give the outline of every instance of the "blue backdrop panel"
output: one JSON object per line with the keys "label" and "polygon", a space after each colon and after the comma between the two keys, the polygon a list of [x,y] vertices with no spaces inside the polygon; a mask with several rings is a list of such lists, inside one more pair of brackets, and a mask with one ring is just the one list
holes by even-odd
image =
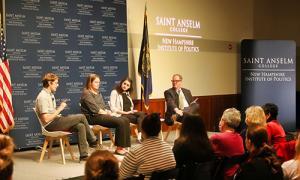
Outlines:
{"label": "blue backdrop panel", "polygon": [[15,111],[15,118],[16,126],[10,133],[14,138],[18,148],[34,147],[41,144],[43,140],[38,122],[32,110],[34,106],[36,96],[42,88],[41,77],[47,72],[53,72],[59,75],[60,78],[59,87],[56,94],[57,104],[63,99],[69,99],[68,108],[62,114],[80,113],[78,102],[88,74],[93,73],[101,74],[101,91],[106,102],[109,98],[110,92],[119,80],[128,75],[127,34],[126,0],[42,0],[38,1],[26,0],[6,0],[6,25],[8,54],[10,62],[13,91],[13,104]]}
{"label": "blue backdrop panel", "polygon": [[296,45],[294,41],[280,40],[243,40],[241,44],[241,96],[242,110],[244,111],[248,106],[255,105],[262,105],[269,102],[277,104],[279,108],[279,114],[278,118],[284,127],[284,129],[288,131],[295,130],[296,126],[296,82],[295,78],[296,72]]}

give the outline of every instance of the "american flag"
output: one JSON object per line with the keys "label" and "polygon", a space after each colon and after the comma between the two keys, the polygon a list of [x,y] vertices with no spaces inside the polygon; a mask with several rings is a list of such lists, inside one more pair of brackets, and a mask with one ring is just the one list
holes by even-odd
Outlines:
{"label": "american flag", "polygon": [[5,133],[14,127],[14,119],[13,117],[14,115],[12,103],[12,94],[11,79],[10,74],[9,63],[7,57],[6,46],[4,32],[2,27],[1,27],[0,48],[0,56],[1,60],[0,65],[0,127],[2,132]]}

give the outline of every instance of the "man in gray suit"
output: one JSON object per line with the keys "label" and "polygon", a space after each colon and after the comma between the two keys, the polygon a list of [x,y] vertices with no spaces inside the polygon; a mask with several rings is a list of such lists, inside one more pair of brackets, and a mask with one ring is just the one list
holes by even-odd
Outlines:
{"label": "man in gray suit", "polygon": [[183,114],[186,112],[196,114],[194,113],[198,113],[199,109],[199,107],[197,103],[196,102],[197,99],[193,101],[193,98],[190,90],[181,87],[182,85],[182,76],[179,74],[174,74],[172,77],[172,88],[169,89],[164,92],[164,95],[167,106],[167,110],[165,114],[165,122],[168,126],[173,125],[174,121],[175,120],[181,122]]}

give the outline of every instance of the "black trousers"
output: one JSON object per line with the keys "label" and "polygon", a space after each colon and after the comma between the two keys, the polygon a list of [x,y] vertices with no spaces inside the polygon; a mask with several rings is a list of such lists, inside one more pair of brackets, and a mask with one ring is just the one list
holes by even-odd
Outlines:
{"label": "black trousers", "polygon": [[130,122],[130,123],[137,124],[138,133],[139,132],[141,132],[141,125],[143,120],[146,115],[144,112],[136,112],[132,114],[123,114],[122,117],[128,118]]}
{"label": "black trousers", "polygon": [[89,124],[94,125],[100,125],[106,127],[113,128],[117,129],[115,131],[115,145],[121,147],[129,147],[131,146],[130,135],[130,123],[128,119],[123,117],[113,117],[115,116],[97,114],[92,116],[88,115],[87,117]]}

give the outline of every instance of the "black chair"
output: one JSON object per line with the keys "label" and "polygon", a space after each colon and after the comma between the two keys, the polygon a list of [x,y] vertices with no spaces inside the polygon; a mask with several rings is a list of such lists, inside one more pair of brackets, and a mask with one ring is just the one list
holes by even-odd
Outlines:
{"label": "black chair", "polygon": [[225,171],[227,169],[237,164],[240,164],[246,160],[247,156],[247,154],[241,154],[243,155],[239,155],[228,157],[227,156],[217,157],[215,161],[215,165],[212,178],[214,180],[224,179]]}
{"label": "black chair", "polygon": [[215,166],[215,162],[213,159],[212,161],[197,163],[199,162],[195,162],[188,164],[186,164],[179,168],[178,177],[177,175],[177,180],[189,180],[187,179],[196,180],[212,180],[213,178],[213,173]]}
{"label": "black chair", "polygon": [[171,180],[176,179],[176,178],[178,174],[178,170],[177,168],[173,168],[168,170],[162,171],[154,171],[151,175],[151,176],[150,180]]}
{"label": "black chair", "polygon": [[129,177],[123,180],[144,180],[145,178],[145,176],[141,174],[140,175]]}
{"label": "black chair", "polygon": [[[177,168],[173,168],[171,169],[170,169],[162,171],[155,171],[151,173],[151,175],[150,180],[172,180],[176,179],[176,178],[178,174],[178,170]],[[130,177],[125,179],[126,180],[140,180],[149,179],[149,176],[146,176],[142,174],[139,175]]]}

